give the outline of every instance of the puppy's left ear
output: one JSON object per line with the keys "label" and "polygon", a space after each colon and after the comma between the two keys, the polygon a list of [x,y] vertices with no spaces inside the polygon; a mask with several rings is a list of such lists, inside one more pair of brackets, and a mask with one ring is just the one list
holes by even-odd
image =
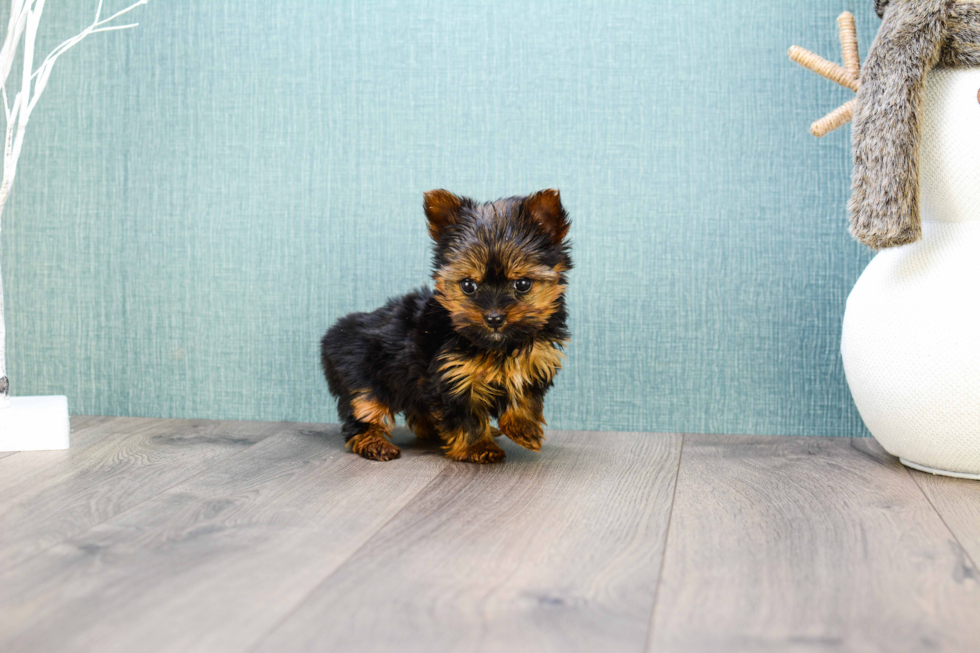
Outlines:
{"label": "puppy's left ear", "polygon": [[436,241],[440,240],[447,230],[458,223],[463,199],[446,190],[438,189],[424,193],[424,209],[428,222],[430,236]]}
{"label": "puppy's left ear", "polygon": [[559,244],[565,239],[570,225],[567,214],[561,203],[559,190],[553,189],[546,189],[533,194],[525,200],[525,210],[528,216],[536,222],[555,244]]}

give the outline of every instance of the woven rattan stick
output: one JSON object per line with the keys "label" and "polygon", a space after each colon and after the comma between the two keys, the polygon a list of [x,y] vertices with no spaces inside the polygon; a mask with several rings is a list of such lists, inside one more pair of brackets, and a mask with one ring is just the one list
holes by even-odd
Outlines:
{"label": "woven rattan stick", "polygon": [[858,88],[858,80],[845,69],[799,46],[792,46],[789,50],[789,57],[797,63],[819,74],[824,77],[856,92]]}
{"label": "woven rattan stick", "polygon": [[[802,66],[807,68],[840,85],[857,92],[860,85],[860,58],[854,16],[848,12],[844,12],[838,18],[839,33],[844,63],[844,68],[798,46],[792,46],[789,50],[789,57]],[[852,120],[857,103],[856,99],[845,104],[811,125],[810,132],[817,137],[821,137],[837,129]]]}
{"label": "woven rattan stick", "polygon": [[845,124],[852,120],[857,100],[854,99],[838,108],[823,118],[815,122],[811,126],[810,131],[812,135],[819,138],[841,127]]}
{"label": "woven rattan stick", "polygon": [[855,79],[859,79],[860,73],[860,56],[854,16],[849,12],[844,12],[838,17],[837,21],[839,25],[843,59],[847,72]]}

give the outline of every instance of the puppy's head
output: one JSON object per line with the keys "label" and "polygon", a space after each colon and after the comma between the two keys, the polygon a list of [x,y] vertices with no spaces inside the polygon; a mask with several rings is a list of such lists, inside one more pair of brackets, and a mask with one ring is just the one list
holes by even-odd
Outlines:
{"label": "puppy's head", "polygon": [[514,197],[481,204],[439,189],[425,193],[424,204],[430,234],[435,242],[434,275],[437,300],[450,314],[455,330],[481,348],[504,349],[525,344],[543,330],[565,319],[564,295],[567,271],[572,267],[566,236],[570,225],[557,190],[548,189],[526,197]]}

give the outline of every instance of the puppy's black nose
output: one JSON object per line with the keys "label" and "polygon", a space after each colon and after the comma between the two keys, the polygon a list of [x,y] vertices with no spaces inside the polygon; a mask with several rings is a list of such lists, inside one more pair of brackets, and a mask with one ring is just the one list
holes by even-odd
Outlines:
{"label": "puppy's black nose", "polygon": [[498,329],[503,326],[505,319],[503,315],[497,312],[492,312],[485,314],[484,318],[487,325],[492,329]]}

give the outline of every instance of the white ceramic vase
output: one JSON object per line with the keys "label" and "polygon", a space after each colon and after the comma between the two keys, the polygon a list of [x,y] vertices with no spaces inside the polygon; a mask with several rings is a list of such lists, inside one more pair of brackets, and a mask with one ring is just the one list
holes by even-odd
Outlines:
{"label": "white ceramic vase", "polygon": [[923,97],[920,158],[920,204],[923,227],[923,239],[909,245],[883,250],[870,262],[848,298],[842,333],[842,353],[845,372],[856,405],[871,434],[890,452],[908,466],[940,474],[980,479],[980,94],[980,68],[956,69],[936,68],[928,76]]}

